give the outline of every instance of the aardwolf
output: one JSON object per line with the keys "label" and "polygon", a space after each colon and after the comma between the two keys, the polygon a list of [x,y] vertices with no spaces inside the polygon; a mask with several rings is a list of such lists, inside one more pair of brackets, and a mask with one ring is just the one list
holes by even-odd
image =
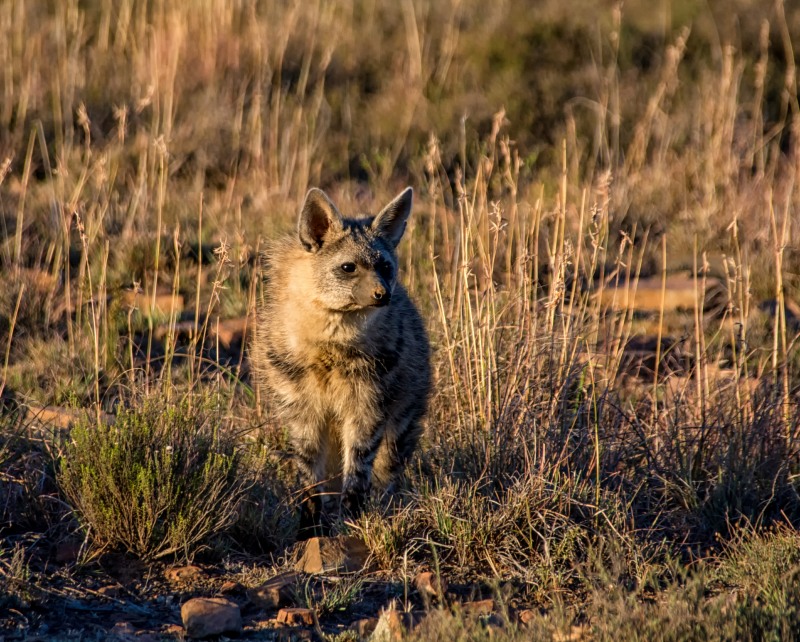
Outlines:
{"label": "aardwolf", "polygon": [[388,494],[394,493],[420,437],[430,386],[429,344],[422,319],[403,287],[397,283],[398,263],[396,252],[412,208],[412,188],[407,188],[375,216],[344,218],[323,190],[310,189],[299,214],[297,234],[274,243],[263,255],[264,283],[252,360],[256,374],[273,391],[282,420],[286,421],[300,470],[309,489],[301,508],[301,532],[310,532],[321,523],[325,481],[335,480],[331,487],[341,490],[341,510],[345,515],[358,516],[373,484]]}

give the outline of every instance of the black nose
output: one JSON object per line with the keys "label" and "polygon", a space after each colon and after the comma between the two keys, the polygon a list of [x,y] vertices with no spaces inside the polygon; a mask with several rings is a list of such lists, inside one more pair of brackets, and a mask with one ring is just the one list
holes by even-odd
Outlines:
{"label": "black nose", "polygon": [[378,288],[373,291],[372,297],[375,302],[375,306],[382,306],[388,304],[390,297],[389,293],[383,288]]}

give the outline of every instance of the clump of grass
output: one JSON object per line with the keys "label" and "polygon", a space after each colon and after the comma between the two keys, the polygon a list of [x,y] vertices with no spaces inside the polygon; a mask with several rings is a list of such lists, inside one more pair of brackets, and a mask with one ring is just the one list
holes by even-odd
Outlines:
{"label": "clump of grass", "polygon": [[120,411],[113,425],[80,424],[74,428],[64,446],[59,464],[58,483],[96,547],[118,548],[147,560],[172,555],[190,558],[215,534],[223,531],[233,523],[245,488],[246,479],[239,474],[240,460],[231,440],[219,429],[219,415],[210,407],[191,406],[186,402],[167,406],[150,399],[139,408]]}
{"label": "clump of grass", "polygon": [[800,600],[800,538],[797,531],[784,525],[760,533],[754,529],[741,529],[724,547],[723,559],[715,575],[726,587],[741,591],[743,595],[735,603],[735,615],[740,624],[758,633],[759,639],[785,639],[800,628],[800,610],[797,605]]}
{"label": "clump of grass", "polygon": [[251,554],[273,553],[284,549],[294,541],[298,526],[298,515],[293,502],[290,488],[286,482],[287,474],[283,469],[280,461],[272,457],[274,450],[270,444],[256,442],[250,446],[240,468],[240,474],[251,479],[239,505],[236,519],[227,532],[228,545]]}
{"label": "clump of grass", "polygon": [[324,581],[315,588],[311,583],[306,583],[303,588],[304,594],[302,598],[307,607],[315,611],[318,617],[333,614],[342,614],[352,607],[359,599],[361,592],[364,587],[364,579],[354,575],[337,578],[334,582]]}
{"label": "clump of grass", "polygon": [[638,573],[635,565],[648,566],[649,548],[636,541],[627,523],[623,506],[611,495],[604,492],[599,505],[593,505],[593,490],[553,471],[526,476],[499,492],[484,480],[456,481],[446,478],[426,483],[404,508],[392,514],[369,513],[354,526],[364,539],[378,567],[404,573],[409,564],[432,564],[448,577],[490,577],[515,580],[530,587],[548,602],[547,591],[568,590],[575,584],[579,562],[586,559],[594,542],[603,538],[616,540],[618,550],[625,552],[631,575]]}
{"label": "clump of grass", "polygon": [[26,607],[32,598],[32,574],[25,556],[25,549],[20,543],[16,543],[9,551],[0,547],[0,596],[0,607],[10,608],[15,607]]}
{"label": "clump of grass", "polygon": [[4,408],[0,404],[0,536],[23,533],[29,530],[44,532],[61,522],[66,511],[58,496],[53,477],[52,460],[48,453],[48,443],[41,435],[37,435],[26,422],[21,419],[22,409],[11,402]]}

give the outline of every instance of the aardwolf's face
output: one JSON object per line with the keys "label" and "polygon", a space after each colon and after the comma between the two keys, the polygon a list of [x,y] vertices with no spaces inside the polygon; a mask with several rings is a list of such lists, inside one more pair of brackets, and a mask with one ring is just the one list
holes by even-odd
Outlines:
{"label": "aardwolf's face", "polygon": [[298,236],[305,250],[313,256],[313,285],[309,288],[308,295],[329,310],[345,312],[383,307],[390,303],[397,276],[397,259],[395,250],[404,232],[412,203],[412,190],[408,187],[375,217],[355,218],[343,218],[326,194],[318,189],[311,189],[307,195],[298,222]]}

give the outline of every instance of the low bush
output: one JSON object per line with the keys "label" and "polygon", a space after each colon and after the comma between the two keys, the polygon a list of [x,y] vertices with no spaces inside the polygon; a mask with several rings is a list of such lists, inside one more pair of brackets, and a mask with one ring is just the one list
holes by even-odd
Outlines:
{"label": "low bush", "polygon": [[220,431],[217,414],[208,407],[192,407],[186,402],[168,407],[159,402],[148,401],[140,408],[120,411],[113,426],[84,423],[76,426],[64,446],[58,473],[58,482],[83,527],[88,530],[95,546],[121,549],[144,559],[154,559],[172,554],[190,559],[211,536],[222,531],[234,521],[248,478],[239,474],[239,458],[231,441]]}

